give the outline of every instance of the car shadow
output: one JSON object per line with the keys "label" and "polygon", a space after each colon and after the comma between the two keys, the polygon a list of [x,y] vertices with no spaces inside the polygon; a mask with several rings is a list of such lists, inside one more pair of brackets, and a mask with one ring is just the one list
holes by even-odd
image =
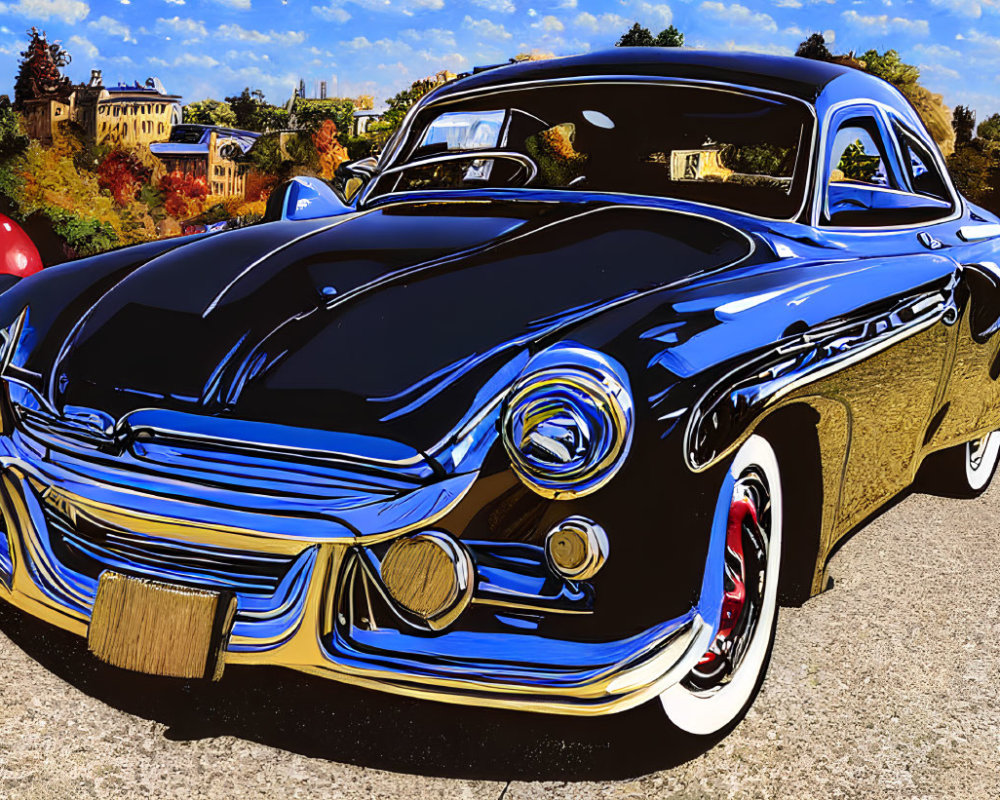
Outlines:
{"label": "car shadow", "polygon": [[661,711],[651,704],[623,713],[591,719],[463,707],[410,699],[359,688],[274,667],[229,666],[218,684],[156,678],[117,669],[95,660],[81,638],[38,621],[3,603],[0,607],[0,628],[18,647],[52,673],[83,692],[115,708],[168,726],[164,736],[177,741],[229,735],[316,758],[372,768],[431,776],[486,780],[534,780],[565,781],[626,779],[679,765],[709,750],[722,737],[712,737],[693,745],[668,725]]}

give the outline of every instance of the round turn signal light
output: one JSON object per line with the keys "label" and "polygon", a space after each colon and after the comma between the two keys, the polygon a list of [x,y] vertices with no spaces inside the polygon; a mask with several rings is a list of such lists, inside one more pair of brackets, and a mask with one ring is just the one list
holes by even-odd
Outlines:
{"label": "round turn signal light", "polygon": [[571,580],[586,580],[596,575],[603,565],[608,555],[609,545],[606,533],[600,525],[584,517],[574,516],[565,519],[547,534],[545,542],[546,560],[554,573]]}

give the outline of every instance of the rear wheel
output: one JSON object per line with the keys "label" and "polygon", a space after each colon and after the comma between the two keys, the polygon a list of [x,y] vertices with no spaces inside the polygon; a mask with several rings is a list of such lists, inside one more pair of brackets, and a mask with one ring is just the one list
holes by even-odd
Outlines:
{"label": "rear wheel", "polygon": [[982,494],[988,486],[1000,460],[1000,431],[993,431],[973,441],[930,455],[921,467],[917,483],[920,490],[932,494],[961,498],[973,498]]}
{"label": "rear wheel", "polygon": [[710,735],[735,726],[748,710],[758,692],[768,665],[777,621],[777,594],[782,542],[782,497],[778,466],[774,451],[764,438],[755,434],[747,440],[737,453],[729,470],[735,483],[729,501],[723,583],[724,592],[719,630],[712,645],[692,671],[679,683],[668,689],[660,697],[661,706],[672,723],[689,734]]}

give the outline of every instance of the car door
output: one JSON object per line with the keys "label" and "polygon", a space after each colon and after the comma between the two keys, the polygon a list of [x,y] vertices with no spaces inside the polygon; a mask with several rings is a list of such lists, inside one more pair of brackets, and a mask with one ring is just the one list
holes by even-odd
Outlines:
{"label": "car door", "polygon": [[[955,286],[964,303],[955,331],[953,352],[949,360],[945,386],[934,418],[935,424],[925,437],[923,454],[966,442],[1000,426],[1000,337],[993,333],[1000,311],[1000,228],[997,219],[978,209],[971,208],[959,198],[960,214],[955,218],[934,226],[921,233],[924,245],[947,253],[960,264],[960,282]],[[946,174],[941,172],[932,154],[918,136],[902,121],[890,114],[889,123],[900,152],[904,175],[913,193],[944,198],[950,187]]]}
{"label": "car door", "polygon": [[[813,223],[832,245],[854,260],[870,265],[865,278],[878,283],[878,295],[888,304],[949,302],[959,268],[944,245],[957,238],[957,223],[961,209],[949,185],[943,198],[914,192],[884,108],[863,103],[844,106],[832,112],[820,152],[821,162],[814,200]],[[843,534],[912,482],[926,435],[941,404],[947,370],[954,347],[954,314],[942,314],[939,320],[913,334],[900,337],[892,346],[858,363],[831,381],[830,390],[851,412],[850,444],[840,492],[839,517],[834,528]]]}

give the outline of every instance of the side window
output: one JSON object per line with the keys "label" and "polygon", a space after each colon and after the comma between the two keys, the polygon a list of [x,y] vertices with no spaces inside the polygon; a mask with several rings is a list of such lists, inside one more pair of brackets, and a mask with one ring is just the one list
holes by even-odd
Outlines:
{"label": "side window", "polygon": [[944,201],[950,204],[952,199],[946,182],[939,171],[935,160],[925,145],[918,141],[916,137],[894,123],[893,128],[900,145],[900,150],[907,179],[914,193]]}
{"label": "side window", "polygon": [[831,152],[829,183],[849,183],[880,187],[899,188],[891,185],[884,150],[881,144],[879,130],[871,118],[858,118],[847,121],[838,129]]}

